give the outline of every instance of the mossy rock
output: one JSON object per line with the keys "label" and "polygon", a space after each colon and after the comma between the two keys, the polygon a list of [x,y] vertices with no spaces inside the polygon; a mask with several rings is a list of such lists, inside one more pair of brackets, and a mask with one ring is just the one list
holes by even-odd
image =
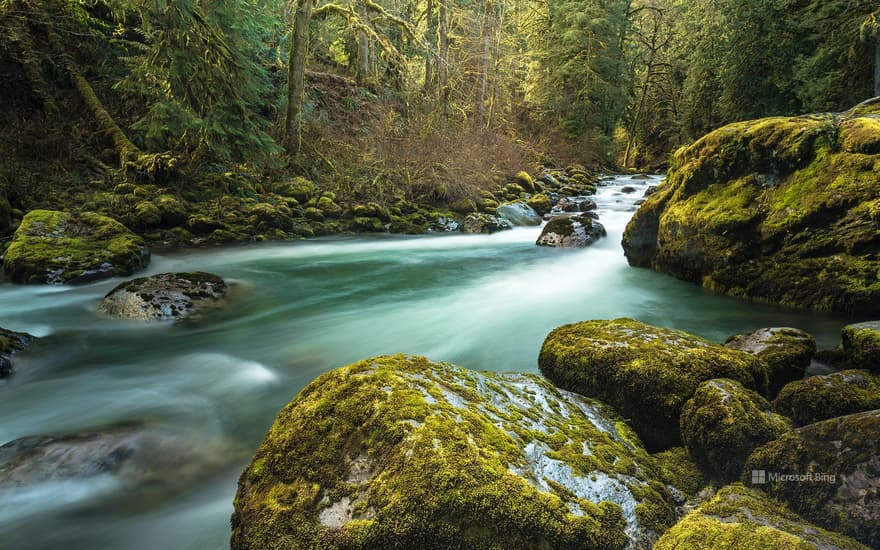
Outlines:
{"label": "mossy rock", "polygon": [[374,233],[385,232],[385,223],[380,218],[374,217],[364,217],[356,216],[351,223],[351,230],[358,232],[372,232]]}
{"label": "mossy rock", "polygon": [[506,200],[517,200],[526,193],[526,190],[520,185],[516,183],[509,183],[503,187],[504,196],[505,198],[510,197],[510,198]]}
{"label": "mossy rock", "polygon": [[303,212],[303,216],[307,219],[312,221],[319,222],[323,221],[325,217],[323,212],[319,209],[315,207],[307,207]]}
{"label": "mossy rock", "polygon": [[714,379],[702,383],[684,406],[680,419],[680,427],[684,445],[695,462],[710,478],[724,482],[734,481],[738,479],[744,464],[753,450],[763,444],[775,439],[792,428],[791,421],[773,412],[770,403],[756,392],[746,389],[737,381],[726,379]]}
{"label": "mossy rock", "polygon": [[480,373],[418,357],[384,355],[321,375],[283,409],[240,479],[234,503],[232,549],[313,548],[547,548],[598,549],[647,548],[675,519],[665,486],[653,480],[654,464],[630,429],[610,408],[596,401],[559,390],[537,375]]}
{"label": "mossy rock", "polygon": [[567,248],[582,248],[590,245],[606,234],[604,227],[589,216],[563,216],[554,217],[546,224],[536,242],[540,246]]}
{"label": "mossy rock", "polygon": [[0,379],[9,376],[13,371],[13,357],[16,353],[25,349],[35,340],[35,337],[27,333],[12,331],[0,327]]}
{"label": "mossy rock", "polygon": [[131,215],[127,217],[126,221],[130,227],[145,229],[150,229],[162,226],[162,215],[158,207],[152,201],[142,200],[136,204]]}
{"label": "mossy rock", "polygon": [[533,209],[538,215],[542,216],[550,211],[553,206],[552,202],[546,194],[535,194],[527,200],[527,205]]}
{"label": "mossy rock", "polygon": [[459,199],[450,203],[449,208],[454,212],[459,214],[466,215],[478,211],[477,205],[475,201],[467,198],[462,198],[464,199]]}
{"label": "mossy rock", "polygon": [[388,209],[374,202],[371,202],[366,204],[358,204],[352,207],[352,213],[353,217],[376,218],[386,223],[391,221],[391,215]]}
{"label": "mossy rock", "polygon": [[707,549],[790,550],[869,550],[856,541],[837,533],[828,532],[809,523],[766,495],[737,483],[724,487],[711,499],[689,513],[662,536],[653,550],[703,550]]}
{"label": "mossy rock", "polygon": [[694,496],[706,485],[707,481],[697,465],[691,458],[684,447],[674,447],[652,455],[659,471],[659,480],[668,486],[681,493],[681,501]]}
{"label": "mossy rock", "polygon": [[843,352],[850,368],[868,370],[873,372],[880,373],[880,321],[869,321],[845,326],[841,331]]}
{"label": "mossy rock", "polygon": [[516,174],[514,178],[514,182],[522,188],[525,192],[532,193],[536,192],[534,181],[530,174],[524,171],[521,171]]}
{"label": "mossy rock", "polygon": [[329,196],[322,196],[317,200],[316,207],[323,212],[324,216],[333,218],[338,217],[342,214],[343,209]]}
{"label": "mossy rock", "polygon": [[275,205],[267,203],[259,203],[252,206],[248,211],[251,226],[260,232],[265,232],[277,229],[284,231],[290,230],[293,226],[292,211],[285,205]]}
{"label": "mossy rock", "polygon": [[849,113],[770,118],[736,123],[718,129],[674,154],[666,183],[647,199],[627,226],[623,243],[630,264],[652,268],[730,295],[819,310],[866,314],[880,312],[880,216],[876,216],[880,187],[880,152],[875,151],[873,129],[880,111],[877,103]]}
{"label": "mossy rock", "polygon": [[155,198],[153,202],[158,210],[161,220],[161,226],[168,228],[181,226],[185,224],[189,216],[189,210],[185,204],[179,199],[169,194],[162,194]]}
{"label": "mossy rock", "polygon": [[800,426],[836,417],[880,408],[880,376],[863,370],[845,370],[840,372],[820,376],[816,376],[793,382],[785,386],[773,402],[776,411],[792,420]]}
{"label": "mossy rock", "polygon": [[749,333],[733,336],[726,341],[725,346],[755,354],[768,364],[768,372],[769,384],[767,397],[773,398],[787,383],[792,381],[802,379],[816,351],[815,339],[808,333],[798,329],[786,327],[762,328]]}
{"label": "mossy rock", "polygon": [[3,267],[6,278],[15,283],[42,283],[59,284],[84,282],[114,276],[126,276],[149,265],[150,254],[142,238],[134,234],[116,220],[96,213],[86,212],[79,214],[45,210],[33,210],[24,216],[3,258]]}
{"label": "mossy rock", "polygon": [[[753,471],[765,473],[765,483],[755,485],[770,495],[785,502],[796,512],[820,526],[849,535],[874,548],[880,546],[880,446],[880,409],[821,421],[798,428],[755,450],[749,458],[743,471],[744,481],[750,480]],[[796,476],[791,479],[778,476]]]}
{"label": "mossy rock", "polygon": [[751,390],[767,391],[766,363],[750,354],[715,344],[685,332],[652,326],[632,319],[622,318],[614,320],[597,320],[565,325],[553,330],[544,341],[538,360],[541,372],[561,388],[604,401],[617,409],[631,424],[649,448],[656,451],[680,445],[679,418],[684,405],[702,382],[715,378],[729,378],[738,381]]}
{"label": "mossy rock", "polygon": [[493,215],[481,213],[470,214],[463,219],[459,228],[462,233],[469,234],[492,234],[500,231],[512,229],[512,225],[507,221]]}
{"label": "mossy rock", "polygon": [[513,201],[502,204],[498,207],[496,213],[498,217],[507,221],[514,226],[537,226],[541,224],[542,220],[541,216],[524,201]]}
{"label": "mossy rock", "polygon": [[12,223],[12,208],[9,201],[4,195],[0,194],[0,236],[6,233],[10,230]]}
{"label": "mossy rock", "polygon": [[135,279],[118,285],[107,294],[98,305],[97,312],[116,318],[138,320],[177,320],[200,313],[209,308],[215,308],[222,304],[227,292],[227,286],[223,279],[215,275],[203,272],[191,272],[189,273],[164,273]]}
{"label": "mossy rock", "polygon": [[199,235],[207,235],[211,233],[215,230],[223,227],[223,223],[212,217],[202,214],[194,214],[188,218],[186,225],[187,229],[194,234]]}
{"label": "mossy rock", "polygon": [[278,191],[279,194],[295,198],[300,203],[305,203],[314,197],[317,192],[317,189],[314,183],[303,177],[297,177],[281,187]]}

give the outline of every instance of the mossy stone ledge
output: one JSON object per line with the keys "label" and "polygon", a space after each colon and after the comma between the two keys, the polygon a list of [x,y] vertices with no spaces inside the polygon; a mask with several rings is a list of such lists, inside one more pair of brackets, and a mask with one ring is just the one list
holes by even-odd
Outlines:
{"label": "mossy stone ledge", "polygon": [[739,382],[726,379],[714,379],[702,383],[684,407],[679,421],[683,440],[689,455],[710,478],[726,482],[738,480],[743,465],[752,451],[759,446],[778,437],[791,429],[791,421],[773,412],[769,402],[755,392],[744,388]]}
{"label": "mossy stone ledge", "polygon": [[807,378],[787,384],[772,403],[777,412],[792,419],[797,425],[804,425],[832,418],[876,409],[880,409],[880,376],[863,370],[845,370],[840,372]]}
{"label": "mossy stone ledge", "polygon": [[86,212],[79,214],[46,210],[33,210],[24,216],[3,258],[4,276],[13,283],[46,283],[53,284],[80,283],[115,276],[127,276],[149,265],[150,254],[143,239],[130,231],[116,220],[96,213]]}
{"label": "mossy stone ledge", "polygon": [[659,539],[653,550],[692,550],[721,549],[776,550],[868,550],[867,547],[848,537],[819,528],[793,513],[783,505],[761,493],[737,483],[724,487],[711,499],[689,513]]}
{"label": "mossy stone ledge", "polygon": [[652,326],[632,319],[623,318],[614,320],[596,320],[566,325],[553,330],[545,339],[539,357],[540,371],[559,387],[608,403],[625,416],[650,450],[660,450],[681,445],[679,418],[683,406],[702,382],[715,378],[729,378],[742,383],[745,387],[765,393],[767,388],[767,367],[765,362],[754,355],[722,346],[681,331]]}
{"label": "mossy stone ledge", "polygon": [[816,345],[814,337],[803,330],[787,327],[761,328],[749,333],[734,336],[728,339],[725,346],[755,354],[768,364],[768,396],[773,397],[789,382],[803,378],[812,358],[816,352]]}
{"label": "mossy stone ledge", "polygon": [[880,321],[869,321],[846,326],[841,330],[843,352],[850,368],[868,370],[880,374]]}
{"label": "mossy stone ledge", "polygon": [[536,375],[480,373],[418,357],[397,355],[372,358],[319,376],[282,410],[241,478],[234,503],[232,549],[313,548],[459,548],[614,549],[648,548],[675,519],[667,488],[656,479],[656,467],[632,430],[606,405],[559,389]]}
{"label": "mossy stone ledge", "polygon": [[734,123],[712,132],[674,154],[666,182],[644,202],[628,225],[622,243],[630,264],[650,268],[735,296],[818,310],[865,314],[880,313],[880,216],[877,211],[880,198],[880,156],[875,145],[880,139],[876,131],[880,101],[874,100],[846,113],[770,118]]}
{"label": "mossy stone ledge", "polygon": [[793,510],[821,527],[846,534],[874,548],[880,547],[880,443],[880,410],[873,410],[817,422],[791,431],[755,450],[749,458],[743,472],[744,482],[749,482],[752,471],[765,472],[765,482],[754,486],[787,503]]}

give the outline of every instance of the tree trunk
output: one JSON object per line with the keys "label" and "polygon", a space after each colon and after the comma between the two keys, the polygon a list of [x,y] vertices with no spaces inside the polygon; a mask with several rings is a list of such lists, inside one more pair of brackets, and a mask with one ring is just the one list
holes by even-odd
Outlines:
{"label": "tree trunk", "polygon": [[426,49],[425,62],[425,66],[424,89],[426,94],[432,94],[434,85],[434,66],[436,53],[437,25],[437,21],[434,15],[434,0],[427,0],[426,11],[426,22],[427,24],[425,36],[425,45]]}
{"label": "tree trunk", "polygon": [[493,0],[486,0],[485,3],[481,35],[482,49],[480,74],[475,109],[477,116],[477,124],[481,127],[484,125],[486,116],[485,109],[485,104],[487,87],[491,47],[490,47],[492,23],[493,11]]}
{"label": "tree trunk", "polygon": [[[359,85],[365,85],[369,83],[371,62],[370,57],[370,45],[368,35],[362,30],[357,30],[357,68],[356,77]],[[365,4],[363,0],[357,1],[357,10],[358,16],[363,24],[367,24],[368,18]]]}
{"label": "tree trunk", "polygon": [[876,32],[875,51],[874,83],[874,97],[880,96],[880,28],[878,28]]}
{"label": "tree trunk", "polygon": [[294,25],[289,59],[288,78],[288,101],[285,125],[285,141],[289,152],[298,152],[301,144],[301,111],[304,92],[304,77],[305,67],[309,45],[309,28],[313,7],[313,0],[299,0],[294,18]]}
{"label": "tree trunk", "polygon": [[448,119],[448,98],[449,94],[448,85],[448,51],[447,16],[447,6],[448,0],[439,0],[439,45],[440,49],[439,56],[439,80],[441,111],[443,117]]}

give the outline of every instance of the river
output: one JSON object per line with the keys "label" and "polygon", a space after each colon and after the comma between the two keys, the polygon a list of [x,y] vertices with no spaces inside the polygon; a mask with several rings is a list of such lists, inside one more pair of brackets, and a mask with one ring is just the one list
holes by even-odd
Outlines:
{"label": "river", "polygon": [[[17,358],[16,374],[0,385],[0,443],[30,435],[74,433],[133,419],[199,435],[190,444],[211,463],[194,476],[167,471],[168,485],[150,493],[109,479],[55,480],[0,493],[0,546],[7,549],[211,549],[228,547],[229,521],[237,478],[282,406],[318,374],[371,355],[405,352],[453,362],[473,369],[537,372],[536,360],[543,338],[554,327],[574,321],[630,316],[649,323],[685,330],[715,341],[763,326],[796,326],[816,335],[820,348],[835,346],[846,318],[751,303],[717,295],[693,285],[626,264],[620,245],[623,230],[646,186],[659,182],[617,177],[598,188],[597,211],[609,236],[586,250],[559,250],[535,246],[540,228],[520,228],[492,235],[362,236],[212,248],[155,254],[147,273],[204,270],[238,282],[231,305],[199,321],[174,324],[145,324],[104,319],[94,312],[97,303],[119,280],[74,287],[0,285],[0,326],[46,337]],[[625,184],[637,188],[635,193],[620,193]]]}

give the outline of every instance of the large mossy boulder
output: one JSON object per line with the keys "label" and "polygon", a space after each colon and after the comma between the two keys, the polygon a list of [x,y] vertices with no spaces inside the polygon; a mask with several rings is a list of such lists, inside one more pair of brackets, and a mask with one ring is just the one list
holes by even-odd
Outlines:
{"label": "large mossy boulder", "polygon": [[563,216],[554,217],[546,224],[536,242],[540,246],[567,248],[582,248],[590,245],[606,234],[604,227],[589,216]]}
{"label": "large mossy boulder", "polygon": [[839,372],[820,376],[816,376],[793,382],[785,386],[773,402],[776,411],[793,420],[800,426],[836,417],[880,408],[880,376],[863,370],[846,370]]}
{"label": "large mossy boulder", "polygon": [[677,498],[678,503],[684,503],[687,499],[695,496],[706,484],[707,480],[697,465],[690,456],[684,447],[674,447],[652,455],[659,471],[659,478],[671,491]]}
{"label": "large mossy boulder", "polygon": [[880,547],[880,409],[817,422],[794,430],[755,450],[747,461],[743,474],[746,479],[754,479],[756,471],[760,484],[755,485],[774,497],[786,502],[794,511],[820,526],[849,535],[874,548]]}
{"label": "large mossy boulder", "polygon": [[57,284],[85,282],[113,276],[126,276],[149,265],[150,254],[142,238],[134,234],[116,220],[96,213],[86,212],[81,214],[44,210],[33,210],[24,216],[3,259],[3,269],[6,278],[15,283],[44,283]]}
{"label": "large mossy boulder", "polygon": [[729,347],[754,354],[763,359],[768,365],[768,396],[774,396],[789,382],[803,378],[812,358],[816,352],[816,346],[815,339],[808,333],[798,329],[786,327],[761,328],[749,333],[734,336],[728,339],[725,345]]}
{"label": "large mossy boulder", "polygon": [[847,113],[771,118],[735,123],[716,130],[674,154],[666,183],[645,201],[628,225],[622,243],[630,264],[652,268],[732,295],[812,309],[858,313],[880,312],[880,238],[880,152],[880,133],[875,130],[880,112],[880,100],[873,100]]}
{"label": "large mossy boulder", "polygon": [[870,321],[866,322],[848,325],[841,330],[842,346],[845,358],[849,367],[856,369],[865,369],[873,372],[880,373],[880,321]]}
{"label": "large mossy boulder", "polygon": [[689,513],[661,537],[653,550],[695,550],[718,549],[772,550],[868,550],[856,541],[840,534],[826,531],[811,524],[782,505],[759,492],[739,484],[734,484],[722,488],[714,497]]}
{"label": "large mossy boulder", "polygon": [[35,337],[27,333],[22,332],[18,332],[0,328],[0,379],[9,376],[13,371],[13,355],[18,352],[23,350],[32,343]]}
{"label": "large mossy boulder", "polygon": [[652,326],[631,319],[624,318],[609,321],[597,320],[567,325],[554,329],[544,341],[539,358],[540,371],[561,388],[598,399],[611,405],[630,421],[635,430],[651,450],[662,450],[680,444],[679,418],[684,405],[702,382],[715,378],[728,378],[739,381],[748,388],[766,392],[767,384],[766,364],[754,355],[715,344],[685,332]]}
{"label": "large mossy boulder", "polygon": [[419,357],[385,356],[366,360],[319,376],[282,410],[239,482],[232,522],[232,549],[313,548],[559,548],[602,549],[647,548],[675,519],[665,486],[654,480],[654,463],[629,427],[607,405],[560,390],[536,375],[480,373]]}
{"label": "large mossy boulder", "polygon": [[484,213],[474,213],[466,216],[462,221],[459,228],[462,233],[469,234],[491,234],[505,230],[512,229],[512,225],[507,221],[496,216]]}
{"label": "large mossy boulder", "polygon": [[737,480],[748,457],[755,448],[775,439],[791,429],[791,421],[773,412],[769,402],[755,392],[744,388],[739,382],[727,379],[714,379],[702,383],[684,406],[680,420],[682,438],[689,455],[704,472],[714,479],[726,482]]}
{"label": "large mossy boulder", "polygon": [[223,301],[227,293],[227,286],[223,279],[215,275],[203,272],[164,273],[125,282],[112,289],[102,300],[98,306],[98,312],[117,318],[137,320],[173,320],[180,319],[204,312],[206,309],[218,307]]}

